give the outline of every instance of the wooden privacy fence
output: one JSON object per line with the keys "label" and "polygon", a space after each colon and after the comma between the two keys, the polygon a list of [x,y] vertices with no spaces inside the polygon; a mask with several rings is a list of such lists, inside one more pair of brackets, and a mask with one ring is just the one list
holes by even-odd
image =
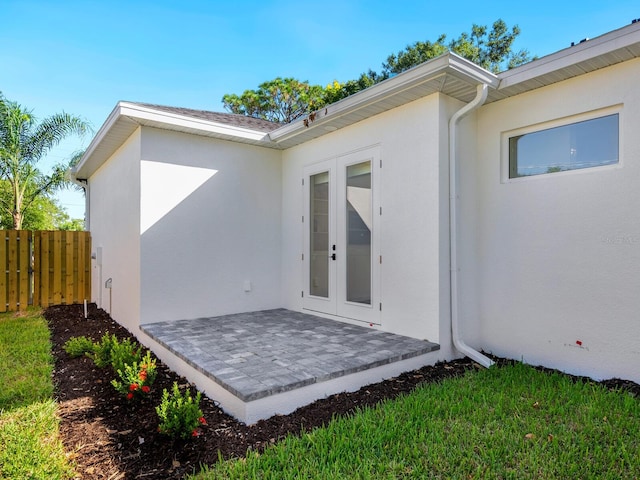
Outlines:
{"label": "wooden privacy fence", "polygon": [[91,298],[91,240],[89,232],[63,231],[48,231],[2,230],[0,236],[0,265],[5,265],[5,275],[0,274],[0,312],[23,310],[28,305],[36,305],[46,307],[56,304],[67,304],[80,303]]}

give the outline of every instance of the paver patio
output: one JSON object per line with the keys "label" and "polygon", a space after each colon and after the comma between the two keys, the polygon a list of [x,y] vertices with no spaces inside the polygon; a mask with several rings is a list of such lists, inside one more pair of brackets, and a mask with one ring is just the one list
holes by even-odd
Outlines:
{"label": "paver patio", "polygon": [[284,309],[276,309],[207,318],[164,322],[142,325],[141,329],[153,339],[244,402],[248,402],[385,365],[419,356],[440,349],[437,344],[381,331],[367,326],[354,325]]}

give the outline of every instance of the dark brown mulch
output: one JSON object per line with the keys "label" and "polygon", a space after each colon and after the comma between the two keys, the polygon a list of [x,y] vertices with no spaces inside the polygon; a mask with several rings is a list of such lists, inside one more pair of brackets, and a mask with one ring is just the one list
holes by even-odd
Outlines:
{"label": "dark brown mulch", "polygon": [[[71,358],[61,348],[70,337],[85,335],[97,341],[106,333],[113,333],[121,339],[131,336],[129,332],[111,319],[107,313],[90,304],[88,319],[84,319],[83,306],[57,306],[48,308],[44,314],[50,325],[55,363],[54,381],[59,408],[61,437],[66,449],[77,468],[79,479],[178,479],[197,470],[204,464],[213,464],[220,458],[242,457],[249,451],[259,451],[290,434],[298,434],[328,423],[335,415],[349,415],[356,410],[413,390],[421,383],[432,382],[459,375],[476,366],[471,360],[465,359],[442,363],[403,374],[396,378],[364,387],[356,392],[336,394],[299,409],[287,416],[276,416],[251,426],[244,425],[221,411],[213,400],[204,397],[201,406],[207,421],[199,437],[184,441],[174,441],[157,432],[158,422],[154,407],[159,403],[163,388],[170,389],[174,381],[184,386],[187,382],[158,361],[158,377],[149,398],[133,404],[124,399],[110,384],[112,373],[107,369],[99,369],[87,357]],[[631,382],[611,380],[605,384],[610,388],[626,388],[640,396],[640,386]]]}

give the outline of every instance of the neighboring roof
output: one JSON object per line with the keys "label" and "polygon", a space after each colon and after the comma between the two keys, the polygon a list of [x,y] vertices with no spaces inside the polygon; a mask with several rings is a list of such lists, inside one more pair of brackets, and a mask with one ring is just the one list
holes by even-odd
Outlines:
{"label": "neighboring roof", "polygon": [[439,92],[467,103],[475,97],[478,84],[487,84],[491,87],[486,103],[497,101],[625,61],[640,57],[640,21],[630,25],[541,58],[514,69],[495,75],[471,62],[452,53],[448,53],[424,63],[324,108],[308,117],[283,125],[240,115],[129,102],[119,102],[87,149],[76,170],[76,178],[87,178],[122,145],[139,126],[147,126],[217,138],[276,149],[289,148],[434,93]]}

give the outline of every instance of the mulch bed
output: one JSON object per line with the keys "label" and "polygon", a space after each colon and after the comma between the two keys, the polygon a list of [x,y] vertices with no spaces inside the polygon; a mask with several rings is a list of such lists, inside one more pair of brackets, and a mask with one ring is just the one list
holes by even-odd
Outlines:
{"label": "mulch bed", "polygon": [[[203,396],[201,406],[208,425],[201,427],[201,436],[186,440],[173,440],[159,433],[155,406],[159,404],[163,388],[170,389],[174,381],[183,387],[189,383],[158,361],[158,375],[148,398],[135,403],[127,402],[111,385],[112,371],[97,368],[89,357],[72,358],[61,348],[70,337],[85,335],[97,341],[106,333],[112,333],[121,339],[132,337],[128,331],[112,320],[106,312],[90,304],[88,319],[84,318],[82,305],[49,307],[44,313],[52,332],[53,354],[55,358],[54,382],[59,409],[61,437],[81,479],[179,479],[189,473],[197,472],[202,464],[213,464],[221,458],[244,457],[249,450],[258,452],[290,434],[296,435],[328,423],[334,416],[348,415],[359,409],[411,391],[422,383],[440,381],[478,367],[468,358],[425,367],[376,384],[368,385],[355,392],[336,394],[299,409],[288,415],[279,415],[250,426],[241,423],[224,413],[213,400]],[[611,380],[604,382],[610,388],[624,388],[640,396],[640,385],[628,381]]]}

